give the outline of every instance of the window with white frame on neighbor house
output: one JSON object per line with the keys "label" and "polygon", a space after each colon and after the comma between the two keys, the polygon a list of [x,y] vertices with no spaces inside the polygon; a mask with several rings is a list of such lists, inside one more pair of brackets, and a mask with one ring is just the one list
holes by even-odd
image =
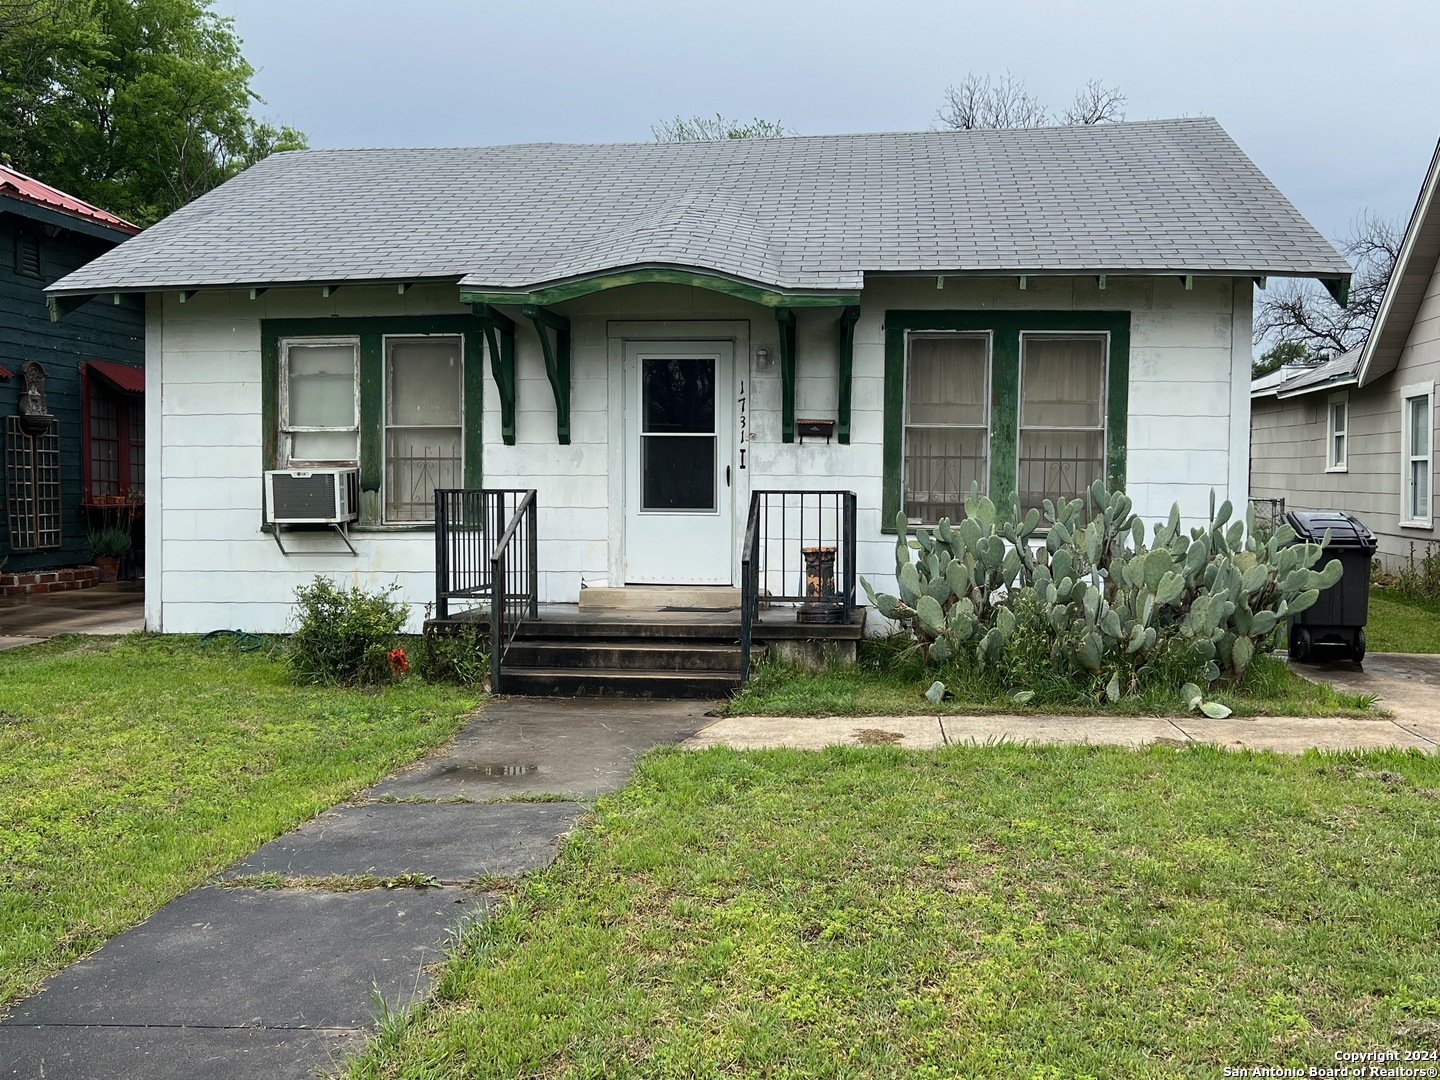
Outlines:
{"label": "window with white frame on neighbor house", "polygon": [[983,333],[939,333],[911,335],[908,342],[904,439],[904,512],[910,521],[933,523],[944,517],[957,521],[964,516],[963,503],[975,481],[983,491],[988,488],[990,335]]}
{"label": "window with white frame on neighbor house", "polygon": [[1400,524],[1427,527],[1432,525],[1433,427],[1433,382],[1408,386],[1402,389],[1402,504]]}
{"label": "window with white frame on neighbor house", "polygon": [[279,402],[282,467],[358,466],[363,435],[381,441],[383,460],[383,522],[397,524],[432,522],[435,488],[462,486],[462,338],[458,335],[388,336],[384,340],[384,373],[380,408],[381,430],[361,433],[361,418],[365,413],[359,376],[360,348],[359,338],[301,338],[281,340]]}
{"label": "window with white frame on neighbor house", "polygon": [[1328,400],[1327,445],[1326,467],[1327,471],[1339,472],[1348,471],[1348,391],[1331,395]]}

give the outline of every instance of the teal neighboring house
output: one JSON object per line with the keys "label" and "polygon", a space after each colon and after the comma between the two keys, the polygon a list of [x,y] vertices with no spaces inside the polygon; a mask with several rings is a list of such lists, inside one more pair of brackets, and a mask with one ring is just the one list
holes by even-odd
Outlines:
{"label": "teal neighboring house", "polygon": [[46,286],[75,271],[140,231],[138,226],[0,164],[0,471],[0,596],[90,583],[90,574],[49,572],[89,564],[88,533],[93,524],[127,522],[142,527],[144,502],[144,309],[139,298],[107,296],[90,300],[63,322],[52,322],[44,291]]}

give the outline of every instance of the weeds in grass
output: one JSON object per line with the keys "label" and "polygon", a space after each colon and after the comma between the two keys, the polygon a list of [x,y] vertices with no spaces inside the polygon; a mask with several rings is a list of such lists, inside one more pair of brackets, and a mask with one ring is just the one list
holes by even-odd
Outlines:
{"label": "weeds in grass", "polygon": [[219,882],[221,887],[265,890],[282,889],[302,889],[333,892],[353,892],[379,888],[390,889],[421,889],[442,886],[434,876],[417,872],[407,872],[387,877],[367,873],[358,875],[296,876],[288,877],[272,871],[249,875],[237,875],[224,878]]}
{"label": "weeds in grass", "polygon": [[1412,600],[1440,600],[1440,553],[1435,542],[1427,542],[1423,557],[1417,562],[1415,541],[1410,541],[1408,559],[1394,575],[1393,591],[1401,597]]}

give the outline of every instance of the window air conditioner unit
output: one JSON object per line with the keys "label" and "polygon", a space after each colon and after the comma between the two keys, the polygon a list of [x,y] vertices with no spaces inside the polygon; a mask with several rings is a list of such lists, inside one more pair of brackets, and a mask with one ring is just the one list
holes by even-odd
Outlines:
{"label": "window air conditioner unit", "polygon": [[317,468],[267,471],[265,477],[266,522],[273,525],[308,524],[342,525],[357,520],[359,515],[359,495],[358,468]]}

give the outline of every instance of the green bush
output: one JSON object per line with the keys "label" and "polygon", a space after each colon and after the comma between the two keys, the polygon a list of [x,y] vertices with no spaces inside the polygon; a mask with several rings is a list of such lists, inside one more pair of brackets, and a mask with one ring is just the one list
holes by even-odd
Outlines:
{"label": "green bush", "polygon": [[478,686],[483,685],[489,676],[489,639],[487,630],[479,627],[461,627],[441,632],[431,627],[427,627],[417,652],[415,670],[426,682]]}
{"label": "green bush", "polygon": [[[1222,679],[1238,685],[1253,656],[1273,648],[1276,627],[1289,615],[1305,610],[1341,575],[1341,564],[1333,559],[1320,573],[1311,569],[1321,558],[1323,545],[1300,543],[1287,524],[1262,542],[1255,535],[1252,506],[1245,522],[1231,522],[1231,503],[1212,509],[1210,527],[1181,532],[1178,504],[1146,543],[1146,527],[1132,512],[1131,499],[1096,482],[1085,499],[1045,503],[1043,544],[1038,510],[1021,515],[1015,495],[1003,511],[972,487],[964,519],[952,526],[948,519],[909,538],[903,514],[897,517],[897,596],[875,592],[868,581],[861,581],[877,610],[909,630],[930,663],[970,665],[999,672],[1021,693],[1054,676],[1074,680],[1114,702],[1160,680],[1182,692],[1192,707],[1203,707],[1199,687]],[[1088,501],[1089,521],[1079,524]]]}
{"label": "green bush", "polygon": [[397,583],[372,594],[354,586],[341,591],[330,578],[318,575],[311,584],[296,588],[297,626],[288,643],[287,660],[295,682],[303,684],[344,685],[384,683],[404,672],[407,660],[396,639],[408,616],[408,605],[390,599],[399,588]]}

